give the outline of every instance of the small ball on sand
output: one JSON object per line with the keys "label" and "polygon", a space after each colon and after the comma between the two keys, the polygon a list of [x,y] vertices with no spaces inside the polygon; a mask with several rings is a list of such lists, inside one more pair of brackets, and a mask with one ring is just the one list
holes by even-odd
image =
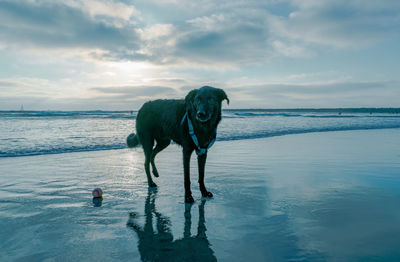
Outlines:
{"label": "small ball on sand", "polygon": [[101,188],[95,188],[92,192],[93,197],[97,198],[102,197],[103,192]]}

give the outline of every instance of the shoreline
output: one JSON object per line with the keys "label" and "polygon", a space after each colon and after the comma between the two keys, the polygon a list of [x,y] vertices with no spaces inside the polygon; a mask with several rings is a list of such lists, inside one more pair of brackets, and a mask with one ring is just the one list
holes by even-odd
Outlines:
{"label": "shoreline", "polygon": [[[223,139],[217,137],[216,142],[220,142],[243,141],[248,140],[267,139],[277,137],[296,135],[300,135],[320,133],[343,132],[362,131],[385,130],[400,129],[399,127],[392,127],[378,128],[373,127],[371,128],[350,129],[352,128],[346,129],[347,128],[339,129],[330,129],[314,131],[294,132],[282,131],[282,133],[268,135],[257,137],[258,136],[253,137],[239,138],[233,137],[235,138],[221,138]],[[73,153],[92,152],[104,151],[119,150],[130,149],[125,145],[123,146],[110,146],[110,148],[92,149],[85,149],[73,151],[59,152],[35,152],[26,154],[16,155],[11,155],[1,156],[0,154],[0,159],[5,158],[30,157],[34,156],[47,155],[69,154]],[[171,144],[173,145],[175,144],[172,140]]]}

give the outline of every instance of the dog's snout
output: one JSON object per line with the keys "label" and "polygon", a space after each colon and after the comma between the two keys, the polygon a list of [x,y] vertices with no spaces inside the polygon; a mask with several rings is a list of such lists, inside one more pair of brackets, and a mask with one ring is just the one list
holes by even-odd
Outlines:
{"label": "dog's snout", "polygon": [[197,113],[197,117],[201,119],[204,119],[206,117],[206,113],[202,110],[199,110]]}

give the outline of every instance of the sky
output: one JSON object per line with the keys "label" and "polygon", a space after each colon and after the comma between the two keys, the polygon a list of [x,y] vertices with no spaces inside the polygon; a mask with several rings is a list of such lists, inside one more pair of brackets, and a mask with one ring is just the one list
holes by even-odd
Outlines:
{"label": "sky", "polygon": [[221,0],[217,1],[211,0],[103,0],[0,0],[0,110],[19,110],[22,104],[25,110],[137,110],[144,102],[155,99],[183,98],[190,90],[208,85],[224,89],[231,101],[229,107],[225,103],[224,108],[317,108],[338,107],[400,107],[400,1],[396,0]]}

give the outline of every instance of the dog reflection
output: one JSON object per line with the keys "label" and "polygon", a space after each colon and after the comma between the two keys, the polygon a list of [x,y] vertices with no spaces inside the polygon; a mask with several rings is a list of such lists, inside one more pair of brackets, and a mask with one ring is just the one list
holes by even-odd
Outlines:
{"label": "dog reflection", "polygon": [[[199,218],[197,231],[197,235],[191,236],[191,205],[186,204],[185,209],[185,218],[183,238],[175,240],[170,230],[170,223],[168,218],[156,211],[155,206],[156,191],[153,191],[147,196],[145,204],[145,223],[143,228],[138,225],[135,220],[136,215],[132,213],[126,225],[135,231],[139,239],[138,246],[142,261],[203,261],[217,261],[213,251],[210,246],[205,233],[206,229],[205,225],[204,206],[206,201],[204,199],[199,206]],[[154,217],[157,230],[153,230],[153,217]]]}

